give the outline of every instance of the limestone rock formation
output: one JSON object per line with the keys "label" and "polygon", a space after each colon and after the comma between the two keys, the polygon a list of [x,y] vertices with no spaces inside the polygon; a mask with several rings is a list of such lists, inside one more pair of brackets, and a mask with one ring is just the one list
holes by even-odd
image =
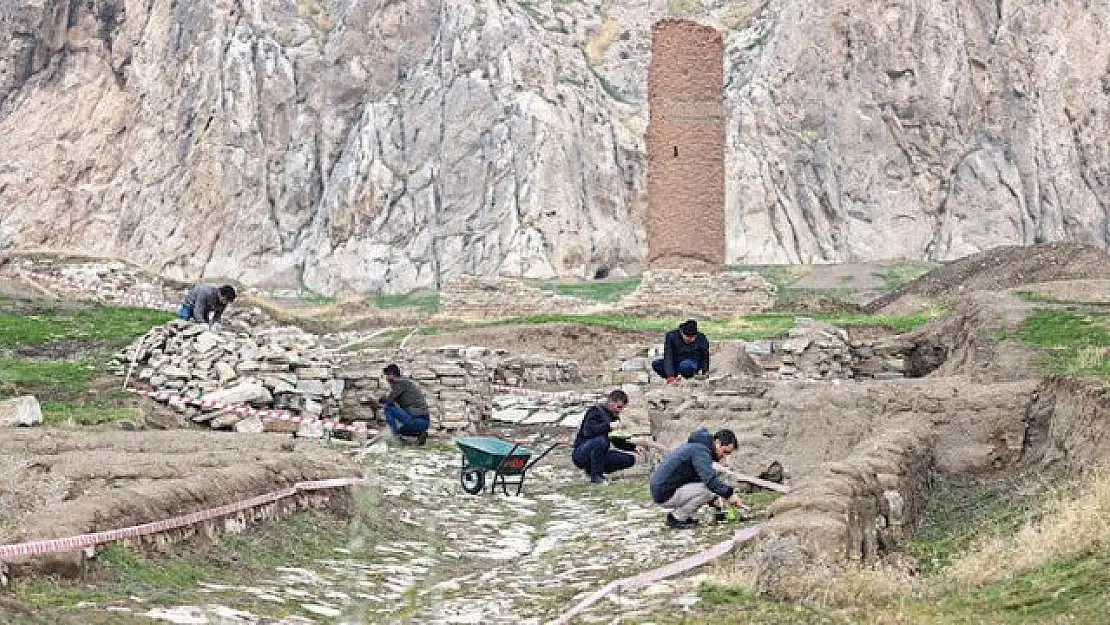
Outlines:
{"label": "limestone rock formation", "polygon": [[949,259],[1002,244],[1079,239],[1105,247],[1110,239],[1110,28],[1110,3],[948,2],[646,0],[597,5],[574,1],[384,0],[151,0],[0,0],[0,248],[50,248],[122,256],[181,279],[227,276],[262,285],[307,287],[324,293],[432,288],[459,274],[529,277],[590,276],[601,269],[639,272],[644,261],[646,82],[652,22],[667,16],[688,17],[726,30],[728,262],[809,262],[895,258]]}
{"label": "limestone rock formation", "polygon": [[256,0],[132,1],[3,0],[0,4],[0,202],[0,248],[48,247],[124,256],[177,277],[232,276],[251,283],[302,284],[319,291],[408,291],[462,273],[547,277],[635,265],[642,256],[643,230],[630,215],[643,203],[642,133],[626,125],[571,39],[539,28],[521,6],[485,0],[341,0],[337,2]]}

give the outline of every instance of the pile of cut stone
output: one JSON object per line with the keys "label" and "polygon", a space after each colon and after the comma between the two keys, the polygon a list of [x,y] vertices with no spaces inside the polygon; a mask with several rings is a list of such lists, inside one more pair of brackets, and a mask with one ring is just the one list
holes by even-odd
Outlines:
{"label": "pile of cut stone", "polygon": [[[248,332],[212,331],[205,325],[174,321],[166,325],[156,327],[138,341],[119,353],[113,363],[116,372],[124,376],[129,368],[135,380],[156,390],[169,391],[184,397],[233,404],[247,404],[261,408],[289,409],[310,417],[334,415],[344,389],[344,381],[333,376],[332,352],[319,344],[318,337],[294,327],[263,328]],[[244,415],[226,414],[211,420],[210,425],[217,428],[234,427]],[[207,420],[198,408],[181,406],[196,422]]]}

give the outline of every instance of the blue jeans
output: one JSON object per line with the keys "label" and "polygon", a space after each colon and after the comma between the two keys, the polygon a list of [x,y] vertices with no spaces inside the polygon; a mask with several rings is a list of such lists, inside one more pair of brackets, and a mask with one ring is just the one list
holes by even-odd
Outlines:
{"label": "blue jeans", "polygon": [[[698,371],[700,363],[696,360],[690,359],[679,361],[677,368],[677,374],[687,378],[693,377]],[[652,362],[652,368],[660,377],[666,377],[664,369],[664,363],[663,359],[658,359]]]}
{"label": "blue jeans", "polygon": [[605,474],[627,469],[634,465],[636,459],[633,454],[610,449],[610,442],[607,436],[599,436],[584,441],[572,451],[572,460],[576,467],[587,471],[591,478],[600,478]]}
{"label": "blue jeans", "polygon": [[391,402],[384,405],[384,416],[394,436],[408,435],[413,436],[426,432],[430,426],[430,418],[426,415],[412,416]]}
{"label": "blue jeans", "polygon": [[178,319],[189,321],[193,315],[193,307],[187,306],[183,304],[179,307],[178,315]]}

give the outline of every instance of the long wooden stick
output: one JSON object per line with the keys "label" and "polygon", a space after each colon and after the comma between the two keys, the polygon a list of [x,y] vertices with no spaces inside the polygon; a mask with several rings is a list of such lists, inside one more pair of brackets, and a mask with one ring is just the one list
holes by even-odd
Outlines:
{"label": "long wooden stick", "polygon": [[[784,494],[791,492],[790,487],[780,484],[734,471],[718,463],[714,463],[714,468],[723,473],[737,480],[770,490]],[[634,441],[639,445],[654,449],[663,453],[670,453],[672,450],[654,441]]]}

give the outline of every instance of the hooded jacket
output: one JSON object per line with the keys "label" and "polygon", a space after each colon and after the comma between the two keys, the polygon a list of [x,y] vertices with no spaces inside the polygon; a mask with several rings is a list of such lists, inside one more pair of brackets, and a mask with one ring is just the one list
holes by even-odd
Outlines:
{"label": "hooded jacket", "polygon": [[[594,438],[601,437],[608,437],[612,428],[612,422],[616,421],[619,417],[612,412],[604,402],[591,407],[586,413],[575,437],[573,449],[577,449],[582,444]],[[635,445],[623,440],[618,439],[610,442],[613,446],[626,451],[631,451],[635,449]]]}
{"label": "hooded jacket", "polygon": [[708,489],[718,496],[726,498],[733,496],[733,488],[721,480],[713,466],[714,443],[712,435],[705,427],[693,432],[686,443],[667,456],[650,478],[650,488],[653,500],[659,504],[667,502],[682,485],[701,481]]}
{"label": "hooded jacket", "polygon": [[663,369],[666,377],[673,377],[677,375],[678,364],[684,360],[694,360],[698,362],[698,372],[709,372],[709,345],[707,337],[701,332],[696,333],[694,342],[686,343],[683,339],[681,330],[677,329],[666,333],[664,341]]}

